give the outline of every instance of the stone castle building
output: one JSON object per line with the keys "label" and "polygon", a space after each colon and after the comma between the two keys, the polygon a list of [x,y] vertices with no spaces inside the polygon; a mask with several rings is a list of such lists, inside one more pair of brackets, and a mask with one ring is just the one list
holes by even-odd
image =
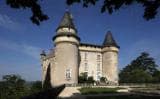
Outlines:
{"label": "stone castle building", "polygon": [[[72,19],[71,13],[67,11],[66,11],[57,29],[56,30],[56,34],[53,38],[54,45],[54,49],[52,50],[47,54],[43,51],[41,54],[42,68],[42,82],[43,84],[47,76],[50,76],[50,82],[52,86],[58,86],[62,84],[77,84],[78,82],[78,76],[82,73],[86,73],[88,77],[91,76],[95,79],[93,80],[99,81],[101,77],[106,77],[108,81],[109,81],[115,84],[118,84],[118,57],[119,47],[113,38],[111,32],[109,31],[106,35],[104,41],[102,45],[98,45],[82,43],[81,44],[80,39],[77,33],[77,29],[76,29]],[[47,74],[48,67],[50,70],[49,74]]]}

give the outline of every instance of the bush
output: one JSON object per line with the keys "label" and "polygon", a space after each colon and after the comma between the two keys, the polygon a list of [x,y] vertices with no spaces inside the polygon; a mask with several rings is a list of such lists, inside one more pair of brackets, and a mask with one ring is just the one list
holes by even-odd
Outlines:
{"label": "bush", "polygon": [[100,80],[100,82],[105,83],[106,83],[107,80],[106,77],[101,77]]}
{"label": "bush", "polygon": [[88,78],[86,82],[89,83],[94,83],[93,77],[92,76],[88,77]]}
{"label": "bush", "polygon": [[94,83],[93,77],[91,76],[87,77],[87,73],[85,72],[86,73],[81,73],[79,77],[78,78],[78,83]]}

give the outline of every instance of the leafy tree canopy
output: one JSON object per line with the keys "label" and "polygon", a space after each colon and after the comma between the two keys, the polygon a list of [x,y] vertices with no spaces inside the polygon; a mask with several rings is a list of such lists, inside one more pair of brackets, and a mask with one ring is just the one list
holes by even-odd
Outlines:
{"label": "leafy tree canopy", "polygon": [[124,68],[123,69],[120,73],[119,78],[120,76],[120,82],[131,83],[139,83],[154,82],[160,82],[160,80],[158,78],[160,74],[160,71],[156,68],[159,66],[155,63],[154,58],[150,57],[148,53],[144,52],[134,60],[131,62],[132,63],[128,65]]}
{"label": "leafy tree canopy", "polygon": [[[141,4],[144,8],[144,13],[143,17],[147,20],[154,19],[158,12],[158,8],[160,7],[160,0],[103,0],[103,3],[101,7],[100,6],[101,12],[101,13],[108,12],[110,14],[111,14],[115,11],[117,11],[122,7],[125,5],[126,6],[133,5],[134,3]],[[32,13],[32,16],[30,18],[33,23],[39,25],[40,23],[41,22],[46,20],[50,18],[45,14],[43,12],[41,9],[41,4],[40,6],[39,1],[43,1],[41,0],[6,0],[7,6],[8,4],[11,8],[22,9],[31,9]],[[73,5],[74,3],[78,3],[83,5],[83,7],[89,7],[91,5],[96,5],[97,3],[98,2],[102,0],[66,0],[66,4],[69,5]]]}
{"label": "leafy tree canopy", "polygon": [[[145,11],[144,9],[144,13],[143,17],[147,20],[151,20],[149,19],[155,18],[155,16],[157,13],[157,11],[160,6],[160,0],[103,0],[103,5],[101,7],[101,12],[103,13],[107,11],[110,15],[111,14],[115,11],[119,10],[122,6],[126,5],[128,6],[135,3],[141,4],[144,7]],[[83,7],[88,7],[90,5],[96,5],[97,2],[101,0],[67,0],[67,4],[70,5],[74,3],[82,3],[83,5]]]}
{"label": "leafy tree canopy", "polygon": [[88,76],[87,72],[84,72],[83,74],[82,72],[78,78],[78,83],[94,83],[94,80],[92,76]]}
{"label": "leafy tree canopy", "polygon": [[33,83],[31,87],[31,89],[32,93],[36,93],[41,91],[42,89],[42,82],[41,81],[37,81]]}
{"label": "leafy tree canopy", "polygon": [[26,82],[23,78],[22,80],[21,76],[13,74],[9,75],[4,75],[2,79],[2,81],[0,81],[0,99],[20,99],[25,96],[32,94],[38,93],[38,92],[42,91],[42,85],[41,81],[31,82]]}
{"label": "leafy tree canopy", "polygon": [[3,75],[3,80],[0,84],[0,89],[1,89],[0,93],[1,95],[0,99],[18,99],[24,95],[27,94],[28,90],[28,89],[25,85],[25,80],[24,80],[18,75],[5,75],[4,77]]}
{"label": "leafy tree canopy", "polygon": [[105,83],[106,83],[107,79],[106,77],[101,77],[100,80],[100,82]]}
{"label": "leafy tree canopy", "polygon": [[20,9],[30,9],[32,12],[32,16],[30,18],[31,21],[35,24],[39,25],[40,23],[41,22],[48,19],[48,16],[42,12],[41,7],[38,2],[38,0],[6,0],[7,6],[8,4],[11,8]]}

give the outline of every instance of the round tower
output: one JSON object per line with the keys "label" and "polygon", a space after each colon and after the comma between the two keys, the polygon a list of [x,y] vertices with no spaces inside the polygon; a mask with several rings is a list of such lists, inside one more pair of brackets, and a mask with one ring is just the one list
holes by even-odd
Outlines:
{"label": "round tower", "polygon": [[50,71],[52,72],[51,76],[51,80],[52,86],[56,86],[64,84],[77,84],[78,82],[78,48],[80,39],[77,35],[77,31],[73,23],[72,16],[70,13],[71,12],[66,11],[64,15],[60,23],[60,24],[56,30],[56,34],[53,38],[54,43],[55,47],[55,65],[54,70]]}
{"label": "round tower", "polygon": [[103,54],[103,61],[102,59],[103,64],[102,69],[103,76],[107,78],[108,83],[115,85],[119,84],[118,83],[118,56],[119,48],[120,48],[117,44],[113,37],[111,32],[109,31],[108,31],[105,37],[105,39],[103,43],[102,54],[103,52],[102,56]]}

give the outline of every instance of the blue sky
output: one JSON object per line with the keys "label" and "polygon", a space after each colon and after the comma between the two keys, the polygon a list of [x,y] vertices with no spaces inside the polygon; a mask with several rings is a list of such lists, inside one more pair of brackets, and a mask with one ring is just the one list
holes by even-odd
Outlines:
{"label": "blue sky", "polygon": [[[53,46],[52,38],[55,34],[55,31],[65,11],[66,7],[64,0],[47,0],[41,1],[42,9],[50,18],[49,20],[44,22],[39,26],[33,25],[29,19],[31,15],[30,10],[18,10],[12,9],[5,5],[5,0],[0,0],[0,5],[1,3],[0,10],[0,79],[3,75],[10,74],[17,74],[21,75],[24,79],[29,80],[41,80],[41,71],[40,58],[39,53],[44,49],[48,52]],[[99,8],[102,3],[98,3],[97,6],[92,6],[86,9],[81,6],[76,4],[69,8],[73,16],[75,24],[78,30],[78,34],[81,39],[81,42],[97,44],[102,44],[106,32],[110,30],[112,32],[115,39],[121,48],[119,54],[119,68],[122,68],[128,64],[134,59],[142,52],[145,51],[149,52],[151,56],[155,58],[157,64],[160,65],[160,43],[159,45],[160,39],[160,14],[158,14],[154,20],[147,21],[142,18],[143,12],[143,8],[139,5],[133,5],[128,7],[124,7],[119,10],[111,15],[106,14],[108,13],[101,14]]]}

